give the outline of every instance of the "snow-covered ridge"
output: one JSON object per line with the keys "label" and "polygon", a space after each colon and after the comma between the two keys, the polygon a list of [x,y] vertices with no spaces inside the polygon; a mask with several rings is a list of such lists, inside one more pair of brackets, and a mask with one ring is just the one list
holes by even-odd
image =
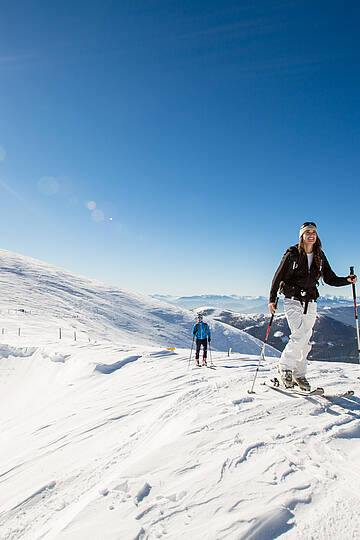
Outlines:
{"label": "snow-covered ridge", "polygon": [[[52,326],[54,338],[60,326],[68,336],[75,331],[88,335],[93,339],[107,339],[113,342],[120,342],[173,347],[191,346],[193,325],[195,321],[193,314],[182,308],[165,303],[147,296],[134,293],[83,277],[34,259],[0,249],[0,283],[1,293],[0,308],[8,318],[9,331],[13,333],[19,324],[20,310],[25,310],[25,315],[21,320],[23,337],[41,332],[41,328]],[[212,347],[216,350],[227,350],[230,346],[233,350],[243,353],[258,354],[262,346],[261,342],[241,331],[216,321],[212,329]],[[276,356],[277,352],[269,347],[267,354]]]}
{"label": "snow-covered ridge", "polygon": [[[168,295],[157,295],[155,294],[151,296],[174,305],[188,309],[197,309],[204,305],[215,307],[222,309],[228,309],[240,313],[245,313],[249,314],[256,313],[268,313],[268,297],[260,296],[242,296],[234,294],[230,295],[225,295],[209,294],[179,297]],[[319,298],[318,303],[319,309],[324,309],[346,307],[353,308],[353,301],[351,297],[328,295],[324,295]],[[282,301],[280,298],[279,311],[282,311]],[[349,295],[351,295],[350,288],[349,289]]]}

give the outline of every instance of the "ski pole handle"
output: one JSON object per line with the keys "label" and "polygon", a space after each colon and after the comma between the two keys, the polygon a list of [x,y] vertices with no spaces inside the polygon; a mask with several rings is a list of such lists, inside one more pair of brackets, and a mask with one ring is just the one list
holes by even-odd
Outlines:
{"label": "ski pole handle", "polygon": [[[357,320],[357,313],[356,296],[356,292],[355,285],[356,284],[352,283],[352,287],[353,295],[355,310],[355,317]],[[354,270],[354,266],[350,266],[350,275],[355,275]]]}
{"label": "ski pole handle", "polygon": [[[270,318],[269,328],[268,329],[268,334],[270,330],[270,328],[271,326],[275,316],[275,313],[273,313]],[[274,308],[275,306],[275,310],[276,312],[277,308],[279,301],[279,297],[277,296],[276,298]],[[267,338],[267,333],[266,336]]]}
{"label": "ski pole handle", "polygon": [[[267,341],[271,326],[272,325],[275,314],[274,312],[271,316],[269,324],[266,335],[264,342],[265,344]],[[279,298],[277,297],[276,296],[275,307],[275,311],[277,310]]]}
{"label": "ski pole handle", "polygon": [[[357,341],[358,347],[359,365],[360,363],[360,339],[359,324],[357,308],[356,294],[355,283],[352,283],[353,299],[354,303],[355,321],[356,327]],[[354,268],[352,265],[350,268],[350,274],[354,276]]]}
{"label": "ski pole handle", "polygon": [[[356,292],[355,285],[353,282],[352,284],[353,298],[354,302],[355,316],[356,321],[358,320],[357,305],[356,296]],[[350,266],[350,275],[354,275],[354,266]]]}

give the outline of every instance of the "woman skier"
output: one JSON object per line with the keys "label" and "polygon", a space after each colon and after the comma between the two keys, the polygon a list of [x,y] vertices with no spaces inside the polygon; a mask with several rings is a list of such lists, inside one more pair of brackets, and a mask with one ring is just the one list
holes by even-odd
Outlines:
{"label": "woman skier", "polygon": [[316,223],[312,222],[306,222],[300,227],[299,238],[299,244],[289,247],[285,253],[272,281],[269,303],[269,309],[271,314],[275,313],[275,303],[278,291],[284,295],[284,310],[291,333],[288,342],[281,355],[278,368],[282,382],[287,389],[297,385],[301,390],[310,391],[310,385],[306,378],[307,362],[307,356],[311,349],[310,341],[316,317],[317,307],[316,301],[319,295],[317,287],[320,276],[326,284],[338,287],[357,282],[357,278],[354,274],[346,277],[338,277],[332,270],[322,249],[322,245],[317,233]]}

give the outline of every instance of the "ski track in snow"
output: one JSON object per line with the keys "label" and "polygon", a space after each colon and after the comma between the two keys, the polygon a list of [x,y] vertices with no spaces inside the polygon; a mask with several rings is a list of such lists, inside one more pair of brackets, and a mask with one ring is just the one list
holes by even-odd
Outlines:
{"label": "ski track in snow", "polygon": [[[251,342],[254,354],[235,353],[228,359],[225,352],[212,351],[216,370],[189,366],[190,349],[166,350],[164,343],[153,344],[142,324],[141,297],[127,296],[125,291],[114,290],[117,301],[127,303],[128,314],[132,310],[131,333],[117,332],[107,314],[96,340],[60,341],[54,337],[51,317],[57,308],[56,322],[65,328],[70,304],[64,301],[73,295],[75,286],[66,273],[43,266],[41,281],[38,277],[39,263],[26,262],[24,270],[17,258],[4,272],[12,296],[28,283],[35,292],[33,302],[39,307],[39,289],[43,288],[43,314],[25,318],[19,314],[2,312],[3,324],[9,328],[25,320],[24,329],[32,329],[26,336],[0,335],[0,540],[152,540],[160,538],[203,540],[241,539],[268,540],[275,538],[311,540],[360,538],[359,506],[360,500],[360,392],[359,367],[355,365],[311,363],[308,376],[314,386],[323,385],[329,390],[355,389],[354,397],[327,400],[317,396],[307,398],[277,394],[260,384],[275,370],[275,360],[269,357],[260,370],[253,395],[248,394],[258,362],[258,342]],[[169,335],[175,336],[178,321],[185,318],[173,307],[169,318],[165,306],[150,303],[145,309],[163,317],[169,326],[177,320]],[[82,278],[78,298],[92,296],[94,283]],[[58,280],[64,297],[60,306],[51,296]],[[92,333],[101,319],[89,324]],[[23,297],[31,298],[31,290],[22,291]],[[34,278],[43,284],[34,288]],[[96,313],[104,300],[101,296]]]}

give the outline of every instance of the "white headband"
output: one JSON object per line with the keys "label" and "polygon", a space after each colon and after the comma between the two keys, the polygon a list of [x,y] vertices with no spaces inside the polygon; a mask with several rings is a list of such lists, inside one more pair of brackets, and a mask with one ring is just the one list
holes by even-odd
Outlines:
{"label": "white headband", "polygon": [[317,234],[317,230],[316,225],[305,225],[305,224],[301,226],[299,233],[299,239],[301,239],[302,235],[308,230],[315,230],[315,231]]}

